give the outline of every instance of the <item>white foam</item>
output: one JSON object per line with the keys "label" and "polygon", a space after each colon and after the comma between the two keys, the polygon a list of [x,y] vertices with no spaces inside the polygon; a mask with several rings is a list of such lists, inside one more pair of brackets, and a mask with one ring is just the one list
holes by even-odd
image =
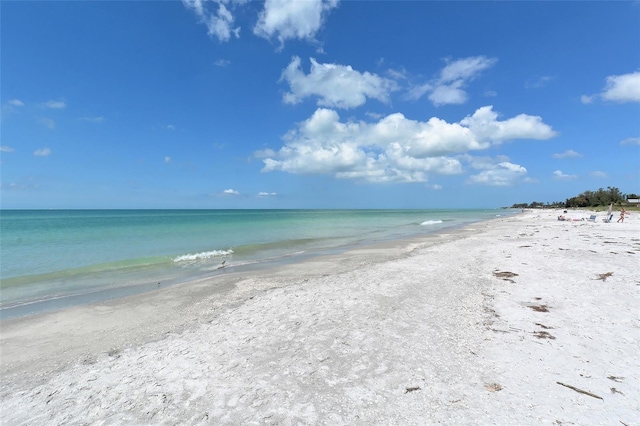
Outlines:
{"label": "white foam", "polygon": [[203,252],[192,254],[188,254],[176,257],[172,261],[176,262],[195,261],[208,259],[210,258],[227,256],[233,254],[233,250],[214,250],[212,251]]}
{"label": "white foam", "polygon": [[444,222],[441,220],[428,220],[423,222],[419,225],[427,226],[428,225],[440,224]]}

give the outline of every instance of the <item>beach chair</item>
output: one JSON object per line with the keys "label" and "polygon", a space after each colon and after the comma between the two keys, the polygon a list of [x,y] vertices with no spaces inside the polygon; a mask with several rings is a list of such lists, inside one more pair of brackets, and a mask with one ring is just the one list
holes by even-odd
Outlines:
{"label": "beach chair", "polygon": [[604,223],[611,223],[613,216],[613,204],[611,203],[608,209],[607,214],[603,220]]}

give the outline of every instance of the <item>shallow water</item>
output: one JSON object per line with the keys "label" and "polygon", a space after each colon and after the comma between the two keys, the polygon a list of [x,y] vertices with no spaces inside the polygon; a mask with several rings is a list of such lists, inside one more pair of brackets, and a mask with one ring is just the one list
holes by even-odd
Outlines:
{"label": "shallow water", "polygon": [[357,245],[416,236],[491,218],[511,212],[503,210],[75,210],[33,211],[5,210],[0,212],[0,274],[1,280],[0,317],[5,318],[24,315],[74,304],[93,302],[205,277],[237,268],[265,266],[274,262],[294,261],[301,256],[344,250]]}

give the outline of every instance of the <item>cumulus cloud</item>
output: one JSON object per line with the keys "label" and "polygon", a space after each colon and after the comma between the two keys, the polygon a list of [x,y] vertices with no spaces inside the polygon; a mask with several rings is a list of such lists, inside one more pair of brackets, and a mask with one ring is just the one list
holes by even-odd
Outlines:
{"label": "cumulus cloud", "polygon": [[280,41],[281,45],[288,39],[303,39],[312,40],[323,24],[330,10],[338,6],[338,0],[266,0],[264,4],[264,8],[253,31],[255,35],[268,39],[275,37]]}
{"label": "cumulus cloud", "polygon": [[12,99],[8,101],[8,104],[14,106],[21,107],[25,105],[21,100],[17,99]]}
{"label": "cumulus cloud", "polygon": [[164,159],[165,164],[170,163],[172,160],[173,159],[169,156],[165,156]]}
{"label": "cumulus cloud", "polygon": [[478,174],[469,177],[469,183],[483,184],[493,186],[508,186],[513,184],[513,183],[527,174],[526,168],[520,165],[509,162],[501,162],[488,169],[484,170]]}
{"label": "cumulus cloud", "polygon": [[632,138],[627,138],[620,142],[620,145],[640,145],[640,137],[630,137]]}
{"label": "cumulus cloud", "polygon": [[577,178],[577,176],[575,175],[569,175],[564,173],[560,170],[557,170],[553,172],[554,178],[558,180],[573,180]]}
{"label": "cumulus cloud", "polygon": [[239,195],[239,191],[232,189],[225,189],[223,192],[223,194],[230,195]]}
{"label": "cumulus cloud", "polygon": [[493,66],[497,61],[497,59],[480,56],[476,56],[453,60],[446,60],[447,64],[440,72],[438,77],[424,84],[412,87],[405,96],[409,99],[416,100],[428,93],[428,97],[435,106],[450,104],[461,104],[466,102],[468,98],[467,93],[465,89],[469,82],[475,79],[485,70]]}
{"label": "cumulus cloud", "polygon": [[561,153],[554,153],[552,156],[553,158],[558,159],[575,158],[579,158],[583,156],[583,155],[573,150],[570,149],[566,151]]}
{"label": "cumulus cloud", "polygon": [[295,104],[310,96],[319,96],[318,105],[339,108],[354,108],[364,104],[369,97],[384,102],[388,102],[390,93],[397,89],[396,82],[368,72],[361,73],[355,70],[351,66],[326,63],[327,64],[318,63],[314,58],[310,58],[311,66],[310,73],[306,76],[301,68],[301,61],[299,57],[293,57],[291,62],[283,72],[280,80],[288,83],[291,91],[285,94],[283,98],[284,102],[290,104]]}
{"label": "cumulus cloud", "polygon": [[[442,174],[457,174],[463,172],[462,163],[454,155],[465,154],[470,151],[483,150],[510,139],[548,139],[556,134],[541,118],[523,114],[503,121],[498,120],[498,116],[490,106],[478,109],[473,115],[462,120],[458,123],[453,123],[434,117],[426,121],[410,120],[400,113],[391,114],[375,122],[355,121],[342,122],[337,112],[330,109],[320,108],[308,119],[301,123],[284,137],[285,144],[278,151],[266,150],[257,152],[255,156],[264,160],[263,172],[280,171],[297,174],[328,174],[338,178],[374,182],[426,182],[429,173]],[[513,174],[518,171],[505,164],[501,169],[508,170]],[[499,181],[499,174],[493,173],[497,176],[490,181]],[[489,182],[489,175],[484,181]],[[484,178],[478,177],[477,182]]]}
{"label": "cumulus cloud", "polygon": [[50,148],[46,147],[35,150],[33,155],[36,156],[41,156],[45,157],[51,155],[52,152]]}
{"label": "cumulus cloud", "polygon": [[3,146],[0,146],[0,152],[10,153],[15,151],[14,150],[12,147],[10,147],[5,145],[1,145]]}
{"label": "cumulus cloud", "polygon": [[605,86],[601,93],[594,95],[582,95],[581,101],[586,104],[592,103],[595,99],[600,98],[606,101],[619,102],[617,103],[636,102],[640,102],[640,70],[632,73],[619,75],[614,75],[606,77],[605,82]]}
{"label": "cumulus cloud", "polygon": [[247,1],[215,0],[182,0],[184,6],[195,13],[200,22],[207,26],[209,36],[217,38],[221,42],[229,41],[232,35],[238,38],[240,33],[241,27],[233,28],[234,16],[229,8],[239,4],[243,4]]}
{"label": "cumulus cloud", "polygon": [[525,114],[521,114],[512,118],[502,121],[497,120],[498,114],[493,111],[493,106],[480,107],[472,116],[467,117],[461,121],[461,124],[466,126],[481,140],[489,140],[495,143],[500,143],[507,140],[520,139],[550,139],[558,134],[548,125],[542,122],[542,118],[538,116],[533,116]]}
{"label": "cumulus cloud", "polygon": [[601,95],[603,99],[618,102],[640,102],[640,71],[628,74],[609,76],[606,79],[606,85],[604,90]]}

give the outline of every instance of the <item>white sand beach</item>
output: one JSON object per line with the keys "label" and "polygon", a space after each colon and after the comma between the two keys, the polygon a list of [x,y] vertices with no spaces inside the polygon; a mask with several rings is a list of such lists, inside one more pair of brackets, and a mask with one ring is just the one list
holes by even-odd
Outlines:
{"label": "white sand beach", "polygon": [[[0,421],[4,425],[204,425],[208,424],[349,425],[495,424],[500,425],[574,424],[581,425],[640,425],[640,215],[635,211],[622,223],[603,223],[599,213],[597,221],[557,221],[560,211],[528,211],[442,234],[314,259],[265,271],[234,273],[123,299],[3,323],[0,338],[2,380]],[[570,211],[568,218],[587,218],[592,212]]]}

